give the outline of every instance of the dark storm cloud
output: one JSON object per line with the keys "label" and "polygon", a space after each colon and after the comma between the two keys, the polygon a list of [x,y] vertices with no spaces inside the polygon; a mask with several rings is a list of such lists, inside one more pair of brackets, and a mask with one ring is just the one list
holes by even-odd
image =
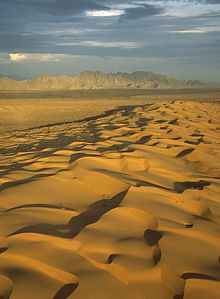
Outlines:
{"label": "dark storm cloud", "polygon": [[62,21],[65,17],[74,16],[87,10],[92,10],[109,9],[105,6],[94,2],[89,0],[71,1],[72,0],[34,0],[36,1],[28,0],[14,0],[8,1],[4,0],[0,0],[0,22],[6,21],[10,26],[10,22],[15,23],[13,22],[19,21],[22,25],[33,20],[36,20],[40,22],[45,19],[49,22],[54,19],[57,21]]}
{"label": "dark storm cloud", "polygon": [[219,4],[220,2],[220,0],[206,0],[206,3],[211,4]]}
{"label": "dark storm cloud", "polygon": [[59,1],[61,0],[56,0],[46,1],[41,0],[37,1],[33,1],[32,5],[38,7],[39,10],[45,13],[57,16],[61,16],[72,15],[80,13],[86,10],[96,10],[107,9],[107,7],[101,4],[92,1],[86,0],[75,1],[71,0],[65,0]]}
{"label": "dark storm cloud", "polygon": [[157,15],[163,12],[164,10],[163,8],[152,5],[147,4],[143,4],[138,7],[134,7],[125,9],[125,13],[121,17],[122,20],[133,20],[150,16]]}
{"label": "dark storm cloud", "polygon": [[[219,15],[220,11],[219,0],[191,0],[187,1],[161,0],[150,1],[140,0],[0,0],[0,64],[4,62],[5,70],[14,72],[13,68],[16,64],[19,71],[29,63],[30,72],[34,72],[34,68],[46,70],[44,63],[26,59],[17,63],[9,61],[9,53],[21,53],[28,54],[32,57],[46,53],[68,55],[68,60],[71,55],[82,56],[81,60],[75,59],[72,68],[79,70],[83,64],[88,69],[97,62],[100,67],[100,60],[106,57],[109,62],[111,57],[115,63],[110,70],[117,70],[128,71],[129,64],[134,65],[133,69],[144,68],[143,60],[148,70],[147,60],[155,62],[155,69],[159,70],[160,65],[167,64],[175,59],[185,68],[189,68],[189,74],[197,72],[192,67],[193,58],[201,63],[201,57],[210,71],[212,65],[216,68],[219,61],[219,38],[220,26]],[[62,69],[62,61],[48,64],[48,71],[60,73],[60,68],[65,72],[65,66],[70,70],[71,65],[63,60],[64,66]],[[135,68],[135,59],[140,62]],[[169,67],[175,69],[175,64]],[[120,61],[126,61],[123,65]]]}
{"label": "dark storm cloud", "polygon": [[[9,0],[0,0],[0,20],[1,24],[4,20],[8,23],[8,26],[11,26],[10,23],[19,25],[20,26],[31,20],[36,20],[36,19],[40,22],[47,14],[48,22],[57,16],[57,20],[61,21],[60,18],[64,18],[70,16],[74,16],[80,13],[91,10],[108,10],[113,7],[119,4],[129,4],[134,7],[126,8],[123,18],[129,20],[141,18],[147,16],[156,15],[162,13],[166,8],[166,2],[170,4],[172,0],[167,1],[163,1],[163,7],[161,7],[161,1],[154,1],[155,5],[151,3],[149,4],[144,3],[141,5],[141,1],[127,0],[114,0],[110,1],[92,0]],[[220,0],[206,0],[207,3],[211,4],[215,4],[220,3]],[[17,26],[13,27],[16,31]],[[196,2],[205,2],[201,0]],[[190,2],[195,3],[195,0]],[[177,1],[172,1],[175,3]],[[138,5],[135,6],[138,2]]]}

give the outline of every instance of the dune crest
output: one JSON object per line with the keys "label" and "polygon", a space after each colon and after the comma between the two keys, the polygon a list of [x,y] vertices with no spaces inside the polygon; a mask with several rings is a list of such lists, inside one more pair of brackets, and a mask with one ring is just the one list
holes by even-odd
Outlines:
{"label": "dune crest", "polygon": [[120,107],[99,117],[79,122],[58,124],[20,131],[16,131],[1,142],[0,165],[0,298],[5,299],[53,298],[58,299],[110,299],[114,298],[129,299],[218,299],[220,292],[220,243],[219,239],[220,221],[220,106],[216,103],[180,102],[161,102],[136,106]]}

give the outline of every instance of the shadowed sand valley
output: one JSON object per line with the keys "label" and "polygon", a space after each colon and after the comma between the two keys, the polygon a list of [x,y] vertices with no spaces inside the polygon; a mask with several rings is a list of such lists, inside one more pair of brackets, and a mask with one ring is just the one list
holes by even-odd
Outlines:
{"label": "shadowed sand valley", "polygon": [[[189,101],[159,101],[142,101],[135,105],[116,107],[119,103],[113,103],[110,111],[102,107],[92,115],[84,115],[90,119],[71,121],[59,118],[59,123],[48,125],[47,121],[41,127],[38,123],[33,129],[28,123],[24,130],[5,130],[0,141],[0,299],[63,299],[67,298],[86,299],[218,299],[220,291],[220,103]],[[7,114],[7,106],[3,113]],[[100,112],[99,118],[94,116]]]}

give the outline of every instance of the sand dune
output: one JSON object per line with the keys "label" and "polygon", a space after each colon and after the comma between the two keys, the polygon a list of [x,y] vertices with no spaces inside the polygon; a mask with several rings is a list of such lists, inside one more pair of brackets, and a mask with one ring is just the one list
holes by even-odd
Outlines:
{"label": "sand dune", "polygon": [[108,299],[112,298],[129,299],[218,299],[220,295],[220,120],[220,106],[216,103],[182,102],[162,101],[143,105],[122,107],[96,118],[79,122],[70,122],[10,133],[1,141],[0,168],[0,299],[51,299],[75,298],[80,299]]}

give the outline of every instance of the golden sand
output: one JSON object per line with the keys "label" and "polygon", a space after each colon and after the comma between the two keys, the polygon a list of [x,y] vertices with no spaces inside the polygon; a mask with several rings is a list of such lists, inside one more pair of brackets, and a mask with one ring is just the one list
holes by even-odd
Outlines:
{"label": "golden sand", "polygon": [[86,299],[219,299],[220,295],[220,144],[220,105],[215,103],[181,102],[166,102],[118,108],[98,118],[76,123],[65,123],[23,131],[16,131],[1,140],[0,173],[0,298],[9,299],[63,299],[67,298]]}

